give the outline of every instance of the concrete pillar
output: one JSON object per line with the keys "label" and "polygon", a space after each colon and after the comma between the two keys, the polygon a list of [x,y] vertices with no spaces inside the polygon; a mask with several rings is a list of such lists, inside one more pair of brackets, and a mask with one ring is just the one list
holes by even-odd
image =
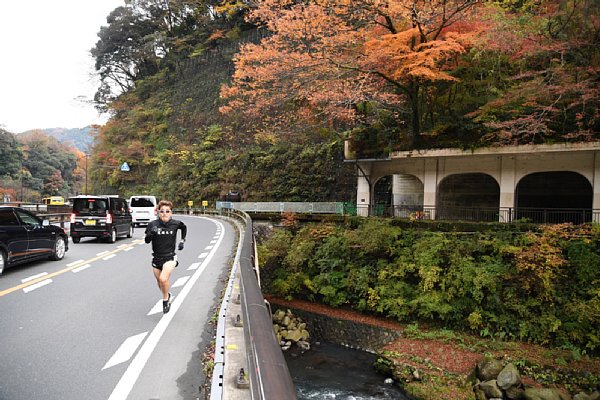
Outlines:
{"label": "concrete pillar", "polygon": [[600,223],[600,152],[596,151],[594,153],[594,162],[593,185],[593,202],[592,204],[593,214],[592,218],[594,222]]}
{"label": "concrete pillar", "polygon": [[516,177],[516,160],[510,156],[502,156],[501,161],[500,181],[499,183],[500,187],[499,212],[499,222],[510,222],[512,219],[515,205]]}
{"label": "concrete pillar", "polygon": [[371,199],[371,189],[368,180],[371,169],[371,164],[360,164],[360,168],[358,168],[357,196],[357,215],[362,216],[369,216],[369,211]]}
{"label": "concrete pillar", "polygon": [[423,183],[415,176],[407,174],[394,174],[392,182],[392,194],[394,211],[394,215],[407,218],[416,211],[421,211],[423,204],[423,199],[424,195],[423,188]]}
{"label": "concrete pillar", "polygon": [[423,201],[425,218],[430,219],[435,219],[435,211],[437,194],[438,176],[438,160],[429,158],[425,160],[424,166],[425,170],[424,173],[423,192],[424,190]]}

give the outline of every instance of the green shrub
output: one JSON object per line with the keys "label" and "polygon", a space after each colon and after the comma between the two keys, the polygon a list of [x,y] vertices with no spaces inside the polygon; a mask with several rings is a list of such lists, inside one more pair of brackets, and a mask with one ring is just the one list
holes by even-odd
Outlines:
{"label": "green shrub", "polygon": [[522,226],[493,225],[485,224],[468,232],[458,232],[445,223],[445,230],[431,230],[399,224],[394,220],[372,219],[353,219],[351,224],[341,226],[310,224],[298,229],[295,234],[285,230],[278,231],[259,248],[263,281],[272,283],[263,286],[266,292],[290,298],[303,298],[337,307],[350,307],[362,312],[382,315],[409,323],[417,321],[458,329],[467,329],[485,336],[520,340],[579,349],[584,352],[594,352],[600,349],[600,243],[600,230],[597,225],[580,226],[558,225],[525,230]]}

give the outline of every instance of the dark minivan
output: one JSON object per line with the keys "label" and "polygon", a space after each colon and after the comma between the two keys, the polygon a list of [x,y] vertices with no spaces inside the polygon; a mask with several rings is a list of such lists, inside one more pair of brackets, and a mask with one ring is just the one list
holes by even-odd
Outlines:
{"label": "dark minivan", "polygon": [[70,224],[70,235],[74,243],[79,243],[82,237],[94,237],[107,239],[110,243],[114,243],[119,236],[133,237],[133,230],[132,217],[128,209],[127,201],[123,198],[112,195],[100,195],[96,196],[88,195],[82,195],[71,198],[73,207]]}

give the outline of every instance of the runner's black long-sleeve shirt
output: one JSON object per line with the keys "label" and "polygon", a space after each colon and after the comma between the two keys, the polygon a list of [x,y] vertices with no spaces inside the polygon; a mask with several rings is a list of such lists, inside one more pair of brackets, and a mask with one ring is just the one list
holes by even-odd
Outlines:
{"label": "runner's black long-sleeve shirt", "polygon": [[[187,228],[185,224],[178,220],[172,219],[165,223],[159,219],[149,222],[145,232],[145,242],[148,243],[152,242],[153,258],[168,258],[173,257],[175,253],[177,234],[177,229],[181,230],[181,239],[185,240],[187,233]],[[156,228],[156,233],[152,234],[153,228]]]}

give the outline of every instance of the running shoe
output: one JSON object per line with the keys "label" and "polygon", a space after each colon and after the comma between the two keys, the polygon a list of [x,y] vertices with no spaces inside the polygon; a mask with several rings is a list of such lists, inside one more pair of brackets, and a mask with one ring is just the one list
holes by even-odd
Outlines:
{"label": "running shoe", "polygon": [[168,300],[164,301],[163,299],[163,313],[165,314],[169,312],[171,303],[172,301],[172,296],[170,292],[169,291],[169,295]]}

